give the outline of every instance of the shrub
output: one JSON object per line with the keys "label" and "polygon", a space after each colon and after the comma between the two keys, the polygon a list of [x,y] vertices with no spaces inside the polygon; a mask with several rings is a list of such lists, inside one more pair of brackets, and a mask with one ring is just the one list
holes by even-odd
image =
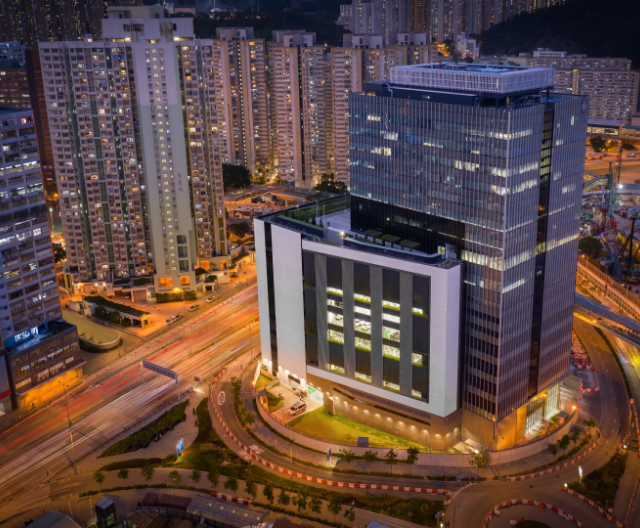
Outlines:
{"label": "shrub", "polygon": [[128,437],[115,443],[104,451],[99,458],[123,454],[140,449],[145,441],[151,441],[155,435],[169,428],[182,421],[184,416],[184,412],[189,402],[189,399],[176,405],[167,411],[159,418]]}
{"label": "shrub", "polygon": [[177,454],[174,453],[169,455],[162,460],[162,465],[163,467],[167,467],[176,462],[178,458]]}
{"label": "shrub", "polygon": [[149,459],[132,459],[115,462],[106,465],[100,468],[101,471],[111,471],[118,470],[123,468],[127,468],[132,469],[145,467],[143,466],[147,465],[156,466],[160,466],[163,460],[159,458],[151,458]]}

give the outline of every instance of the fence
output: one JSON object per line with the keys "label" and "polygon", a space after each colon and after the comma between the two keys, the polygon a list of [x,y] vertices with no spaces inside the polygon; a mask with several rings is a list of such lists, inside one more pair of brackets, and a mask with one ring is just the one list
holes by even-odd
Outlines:
{"label": "fence", "polygon": [[587,274],[591,279],[599,282],[599,285],[605,294],[615,302],[630,313],[635,319],[640,319],[640,297],[636,294],[626,289],[614,279],[591,264],[582,258],[578,258],[578,271]]}

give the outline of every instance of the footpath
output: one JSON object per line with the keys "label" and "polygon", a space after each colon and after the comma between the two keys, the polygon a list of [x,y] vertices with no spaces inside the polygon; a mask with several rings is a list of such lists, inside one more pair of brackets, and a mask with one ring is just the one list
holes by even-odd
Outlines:
{"label": "footpath", "polygon": [[[255,363],[239,372],[230,375],[238,375],[242,382],[241,397],[245,403],[246,411],[254,416],[254,425],[251,429],[256,436],[265,443],[279,452],[281,456],[289,459],[291,456],[288,443],[265,426],[260,416],[256,415],[253,403],[253,397],[252,383],[255,367]],[[527,472],[544,465],[553,463],[556,458],[547,449],[540,453],[511,463],[496,465],[480,470],[479,476],[491,479],[495,476],[501,476]],[[479,472],[469,465],[465,467],[449,467],[418,465],[411,465],[401,462],[394,467],[393,472],[400,474],[409,474],[425,477],[429,475],[445,475],[459,479],[477,477]],[[390,472],[389,466],[382,461],[376,462],[365,462],[361,460],[355,460],[346,465],[340,458],[332,457],[331,466],[344,470],[353,470],[367,472]],[[308,464],[323,466],[329,466],[327,454],[321,454],[293,445],[293,457],[298,459]],[[600,392],[594,392],[584,397],[585,404],[580,410],[578,425],[594,414],[589,414],[595,408],[599,408]],[[336,472],[335,478],[347,477],[345,473]],[[290,439],[295,439],[295,434],[292,430]],[[359,475],[350,475],[351,481]],[[261,445],[258,451],[262,452],[265,448]],[[420,480],[416,480],[415,486],[419,485]],[[348,449],[354,446],[344,446]]]}

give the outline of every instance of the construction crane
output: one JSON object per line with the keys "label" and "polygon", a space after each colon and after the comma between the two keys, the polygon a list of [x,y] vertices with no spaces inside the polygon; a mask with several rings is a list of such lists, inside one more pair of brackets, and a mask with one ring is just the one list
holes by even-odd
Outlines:
{"label": "construction crane", "polygon": [[603,194],[601,206],[601,226],[603,230],[607,228],[613,229],[617,229],[617,223],[614,217],[615,208],[619,201],[618,190],[620,184],[620,180],[622,164],[622,145],[619,146],[615,167],[611,161],[609,165],[609,170],[606,176],[607,182],[606,190]]}

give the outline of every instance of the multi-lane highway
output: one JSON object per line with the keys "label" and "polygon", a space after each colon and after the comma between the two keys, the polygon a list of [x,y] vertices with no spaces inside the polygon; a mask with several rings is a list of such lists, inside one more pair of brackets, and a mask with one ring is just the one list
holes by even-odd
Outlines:
{"label": "multi-lane highway", "polygon": [[575,295],[575,301],[576,305],[585,309],[603,318],[640,335],[640,323],[631,317],[616,312],[599,302],[593,300],[581,294],[577,293]]}
{"label": "multi-lane highway", "polygon": [[[257,289],[252,287],[236,295],[232,301],[211,309],[185,324],[185,328],[175,327],[164,335],[139,348],[132,354],[115,362],[103,373],[73,389],[65,402],[63,398],[31,417],[0,433],[0,520],[7,517],[12,505],[19,504],[21,509],[27,508],[32,499],[29,495],[42,483],[76,459],[110,444],[110,440],[128,428],[137,424],[177,401],[176,381],[147,370],[142,376],[139,361],[143,359],[178,372],[179,389],[183,396],[196,384],[194,377],[198,376],[202,381],[229,359],[249,352],[251,344],[248,324],[258,318]],[[258,351],[258,324],[254,322],[251,328],[254,350]],[[74,445],[72,450],[67,419],[67,409],[72,423]]]}

